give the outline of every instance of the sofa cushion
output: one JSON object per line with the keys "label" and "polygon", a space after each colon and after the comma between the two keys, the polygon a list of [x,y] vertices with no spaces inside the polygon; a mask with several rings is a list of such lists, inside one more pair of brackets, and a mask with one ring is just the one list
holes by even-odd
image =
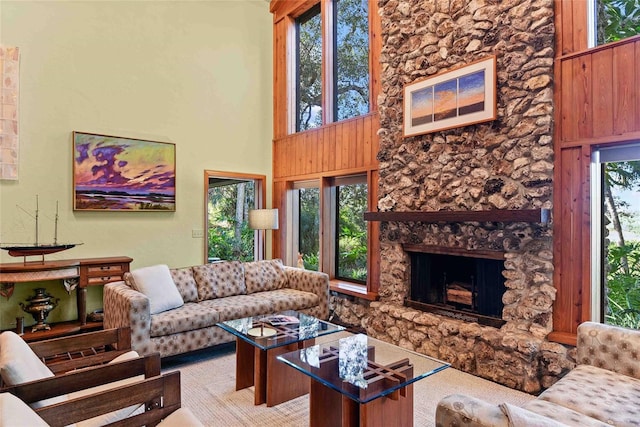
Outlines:
{"label": "sofa cushion", "polygon": [[300,310],[310,308],[318,305],[319,301],[319,295],[309,292],[286,288],[277,290],[256,293],[251,295],[253,295],[268,303],[271,308],[270,313],[276,313],[288,310]]}
{"label": "sofa cushion", "polygon": [[170,269],[171,276],[184,302],[198,302],[198,293],[196,281],[193,275],[193,271],[191,267],[184,268]]}
{"label": "sofa cushion", "polygon": [[287,275],[281,260],[276,259],[274,260],[264,260],[244,263],[245,283],[248,294],[257,292],[281,289],[287,285]]}
{"label": "sofa cushion", "polygon": [[219,321],[219,317],[217,313],[208,309],[200,303],[185,303],[182,307],[161,313],[155,315],[151,317],[150,334],[151,337],[157,337],[209,327],[214,325]]}
{"label": "sofa cushion", "polygon": [[125,278],[129,285],[149,298],[150,308],[150,314],[155,314],[182,306],[184,302],[174,282],[167,265],[156,265],[142,268],[131,271]]}
{"label": "sofa cushion", "polygon": [[209,310],[218,314],[220,321],[242,318],[257,315],[271,313],[268,301],[261,300],[259,297],[255,297],[255,293],[250,295],[241,295],[233,296],[217,299],[213,299],[200,302],[199,304]]}
{"label": "sofa cushion", "polygon": [[[55,376],[52,372],[39,358],[22,338],[12,331],[5,331],[0,336],[0,374],[3,380],[6,385],[15,385],[47,378]],[[31,406],[37,408],[50,405],[67,400],[67,396],[64,395],[32,403]]]}
{"label": "sofa cushion", "polygon": [[198,297],[200,301],[230,296],[246,294],[243,263],[236,261],[225,261],[215,263],[197,266],[192,267],[198,291]]}
{"label": "sofa cushion", "polygon": [[607,370],[588,365],[579,365],[565,376],[558,382],[541,394],[539,398],[565,407],[587,415],[606,423],[618,426],[640,426],[640,380]]}
{"label": "sofa cushion", "polygon": [[610,425],[588,416],[582,413],[545,400],[535,399],[524,404],[523,407],[528,411],[536,413],[563,423],[570,426],[581,427],[608,427]]}

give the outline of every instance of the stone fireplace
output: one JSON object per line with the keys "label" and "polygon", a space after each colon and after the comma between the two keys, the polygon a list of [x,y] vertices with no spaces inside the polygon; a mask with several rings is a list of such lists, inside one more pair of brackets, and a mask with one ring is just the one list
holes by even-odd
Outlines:
{"label": "stone fireplace", "polygon": [[[471,1],[378,0],[382,27],[381,92],[378,98],[380,150],[379,154],[380,272],[379,301],[371,302],[332,296],[333,311],[340,320],[363,328],[370,335],[449,362],[456,368],[528,392],[537,392],[553,383],[574,365],[574,349],[549,341],[555,293],[553,282],[553,229],[546,221],[506,217],[501,213],[552,209],[553,167],[553,83],[554,33],[552,0]],[[405,138],[402,126],[403,85],[491,55],[497,56],[497,117],[495,121]],[[480,254],[494,254],[488,259],[499,258],[499,263],[479,268],[474,261],[466,261],[467,278],[452,277],[458,270],[434,273],[436,282],[461,282],[449,292],[440,284],[417,299],[426,298],[435,310],[404,303],[417,298],[411,279],[432,272],[424,264],[438,265],[456,261],[416,261],[415,248],[438,248],[435,255],[475,258]],[[504,281],[487,295],[481,295],[477,287],[481,276],[497,270]],[[488,313],[477,313],[482,299],[499,300],[497,305],[483,308]],[[473,316],[494,319],[495,323],[478,321]],[[452,306],[445,312],[437,312],[437,305]],[[407,217],[408,213],[422,213],[424,217]],[[428,213],[450,214],[430,218]],[[484,213],[477,218],[466,214]]]}

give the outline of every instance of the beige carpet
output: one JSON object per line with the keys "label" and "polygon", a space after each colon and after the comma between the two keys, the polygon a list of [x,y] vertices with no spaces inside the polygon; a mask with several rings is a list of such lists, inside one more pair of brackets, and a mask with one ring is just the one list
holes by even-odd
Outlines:
{"label": "beige carpet", "polygon": [[[163,372],[181,370],[182,396],[183,406],[190,408],[197,417],[207,426],[234,427],[238,426],[283,427],[298,427],[308,425],[308,396],[303,396],[268,409],[265,405],[253,406],[253,387],[235,392],[235,350],[233,345],[225,345],[217,347],[163,360]],[[434,426],[435,409],[438,401],[449,394],[462,393],[482,398],[489,402],[498,403],[504,402],[519,405],[535,397],[525,393],[519,392],[489,381],[450,368],[415,383],[414,418],[414,426]]]}

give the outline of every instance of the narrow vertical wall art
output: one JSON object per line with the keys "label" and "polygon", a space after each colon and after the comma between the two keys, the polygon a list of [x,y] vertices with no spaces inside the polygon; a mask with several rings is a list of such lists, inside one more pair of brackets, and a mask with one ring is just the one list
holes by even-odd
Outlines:
{"label": "narrow vertical wall art", "polygon": [[15,47],[0,46],[0,179],[11,180],[18,180],[19,149],[18,134],[18,112],[19,90],[19,49]]}

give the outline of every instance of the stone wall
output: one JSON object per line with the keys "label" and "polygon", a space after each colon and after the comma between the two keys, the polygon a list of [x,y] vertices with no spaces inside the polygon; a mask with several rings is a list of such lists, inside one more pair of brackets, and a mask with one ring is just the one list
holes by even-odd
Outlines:
{"label": "stone wall", "polygon": [[[451,211],[552,208],[553,150],[552,146],[554,29],[553,0],[431,0],[380,0],[378,4],[382,25],[381,81],[382,89],[378,102],[380,117],[380,176],[378,208],[382,211]],[[448,361],[457,368],[527,392],[536,392],[550,385],[574,365],[574,349],[550,342],[546,338],[552,327],[552,313],[555,290],[553,286],[552,231],[549,225],[522,223],[420,223],[384,222],[381,227],[381,276],[378,302],[351,301],[338,297],[332,299],[335,315],[342,321],[363,327],[369,335]],[[499,329],[447,318],[403,307],[410,275],[410,260],[402,248],[403,243],[434,245],[472,250],[481,249],[505,251],[505,286],[503,318],[507,323]],[[402,133],[403,85],[489,56],[497,56],[497,121],[405,138]]]}

